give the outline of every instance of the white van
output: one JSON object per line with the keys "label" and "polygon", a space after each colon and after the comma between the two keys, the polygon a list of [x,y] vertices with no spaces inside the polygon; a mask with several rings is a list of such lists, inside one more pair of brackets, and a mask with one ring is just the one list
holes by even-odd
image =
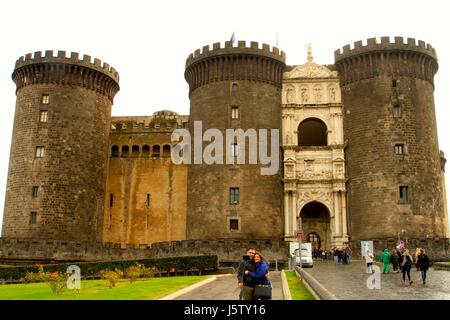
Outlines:
{"label": "white van", "polygon": [[[310,243],[302,243],[302,250],[301,255],[302,263],[302,267],[313,267],[312,250],[312,244]],[[290,256],[295,257],[296,265],[300,265],[300,258],[298,254],[299,243],[297,242],[290,242],[289,247]]]}

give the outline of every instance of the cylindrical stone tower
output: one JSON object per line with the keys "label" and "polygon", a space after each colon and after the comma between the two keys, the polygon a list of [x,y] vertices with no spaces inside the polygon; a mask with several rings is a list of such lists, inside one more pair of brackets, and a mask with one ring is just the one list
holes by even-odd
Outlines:
{"label": "cylindrical stone tower", "polygon": [[113,99],[119,88],[119,77],[117,72],[107,64],[95,59],[91,63],[91,57],[85,55],[80,61],[78,53],[72,53],[68,58],[65,51],[59,51],[56,57],[52,51],[46,51],[44,56],[40,51],[17,59],[12,77],[17,87],[16,93],[17,97],[5,205],[2,236],[6,238],[23,238],[76,241],[100,241],[102,227],[108,157],[108,146]]}
{"label": "cylindrical stone tower", "polygon": [[434,102],[434,76],[438,69],[436,52],[429,44],[409,38],[405,44],[402,37],[395,37],[395,41],[391,43],[389,37],[382,37],[380,43],[374,38],[367,40],[367,45],[363,46],[362,41],[354,42],[354,49],[347,46],[335,52],[335,64],[339,72],[344,110],[344,135],[347,145],[345,150],[348,179],[348,192],[350,231],[353,240],[387,239],[400,237],[401,239],[445,237],[445,217],[440,173],[441,169]]}
{"label": "cylindrical stone tower", "polygon": [[[260,138],[260,129],[277,130],[278,135],[281,125],[281,99],[282,75],[285,65],[285,54],[276,48],[271,49],[266,43],[260,48],[257,42],[253,42],[247,47],[245,41],[239,41],[237,47],[233,47],[231,42],[226,42],[222,49],[219,42],[212,45],[212,50],[208,45],[190,55],[186,62],[185,78],[189,84],[190,108],[190,130],[193,140],[201,137],[195,136],[194,122],[201,121],[202,133],[209,129],[218,129],[223,137],[223,164],[206,164],[204,158],[201,164],[192,163],[188,168],[188,188],[187,239],[200,239],[236,238],[245,239],[280,239],[282,235],[282,193],[280,173],[279,146],[275,153],[279,160],[274,174],[262,175],[260,169],[269,166],[258,159],[257,164],[251,164],[249,158],[250,139],[246,138],[246,143],[230,146],[234,141],[226,141],[226,129],[239,130],[249,133],[253,128]],[[245,144],[246,164],[226,164],[226,157],[240,155]],[[203,150],[211,143],[203,142]],[[265,134],[269,141],[268,150],[271,148],[269,135]]]}

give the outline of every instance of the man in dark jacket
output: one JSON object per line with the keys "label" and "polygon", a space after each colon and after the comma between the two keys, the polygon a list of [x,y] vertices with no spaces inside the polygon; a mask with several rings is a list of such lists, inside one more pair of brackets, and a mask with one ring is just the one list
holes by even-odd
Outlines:
{"label": "man in dark jacket", "polygon": [[238,267],[237,272],[238,285],[241,289],[239,297],[240,300],[253,300],[253,294],[255,285],[253,279],[250,277],[245,275],[245,271],[254,272],[255,270],[254,256],[256,251],[255,248],[249,247],[247,253],[247,255],[243,257],[243,259],[240,263]]}
{"label": "man in dark jacket", "polygon": [[420,254],[417,258],[417,265],[421,272],[423,283],[424,286],[426,283],[426,274],[429,267],[430,262],[428,257],[423,249],[420,250]]}

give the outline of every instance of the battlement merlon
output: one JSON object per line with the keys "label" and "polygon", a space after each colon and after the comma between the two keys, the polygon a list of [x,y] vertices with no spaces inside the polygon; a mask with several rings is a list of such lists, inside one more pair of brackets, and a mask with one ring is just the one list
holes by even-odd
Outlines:
{"label": "battlement merlon", "polygon": [[66,51],[57,51],[56,57],[53,50],[48,50],[44,52],[44,53],[40,51],[34,52],[34,54],[29,53],[21,57],[16,61],[15,66],[15,70],[28,65],[42,63],[61,63],[81,66],[96,70],[110,77],[119,84],[119,75],[117,71],[107,63],[95,58],[93,62],[91,56],[85,54],[81,60],[79,57],[79,53],[71,52],[69,58],[66,54]]}
{"label": "battlement merlon", "polygon": [[270,49],[270,45],[263,43],[261,47],[258,42],[251,41],[249,47],[246,41],[238,41],[236,46],[232,45],[231,41],[226,41],[223,47],[220,42],[214,43],[211,48],[209,45],[203,46],[202,50],[198,49],[194,53],[190,54],[186,61],[186,68],[190,65],[196,62],[207,58],[225,55],[240,55],[238,54],[247,55],[257,55],[271,58],[279,61],[284,64],[286,60],[285,52],[281,51],[276,47]]}
{"label": "battlement merlon", "polygon": [[437,61],[437,57],[435,49],[430,45],[421,40],[417,41],[413,38],[407,38],[406,44],[403,37],[394,37],[394,42],[391,42],[390,37],[386,36],[380,38],[379,42],[377,38],[371,38],[367,39],[367,44],[365,47],[362,41],[354,42],[352,49],[350,45],[345,45],[342,49],[338,49],[334,51],[335,63],[349,57],[371,52],[382,51],[413,51],[428,55]]}

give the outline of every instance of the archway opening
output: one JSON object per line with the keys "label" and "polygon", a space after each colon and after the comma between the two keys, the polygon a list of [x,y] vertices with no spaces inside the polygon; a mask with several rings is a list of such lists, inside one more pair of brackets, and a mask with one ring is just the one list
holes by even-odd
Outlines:
{"label": "archway opening", "polygon": [[331,245],[331,239],[330,216],[329,211],[325,205],[317,201],[313,201],[305,205],[302,209],[300,213],[301,223],[301,227],[303,230],[304,237],[303,241],[310,242],[313,248],[317,249],[328,250]]}
{"label": "archway opening", "polygon": [[315,118],[308,118],[301,122],[298,128],[298,142],[299,146],[327,146],[327,135],[328,131],[327,127],[325,123],[319,119]]}

